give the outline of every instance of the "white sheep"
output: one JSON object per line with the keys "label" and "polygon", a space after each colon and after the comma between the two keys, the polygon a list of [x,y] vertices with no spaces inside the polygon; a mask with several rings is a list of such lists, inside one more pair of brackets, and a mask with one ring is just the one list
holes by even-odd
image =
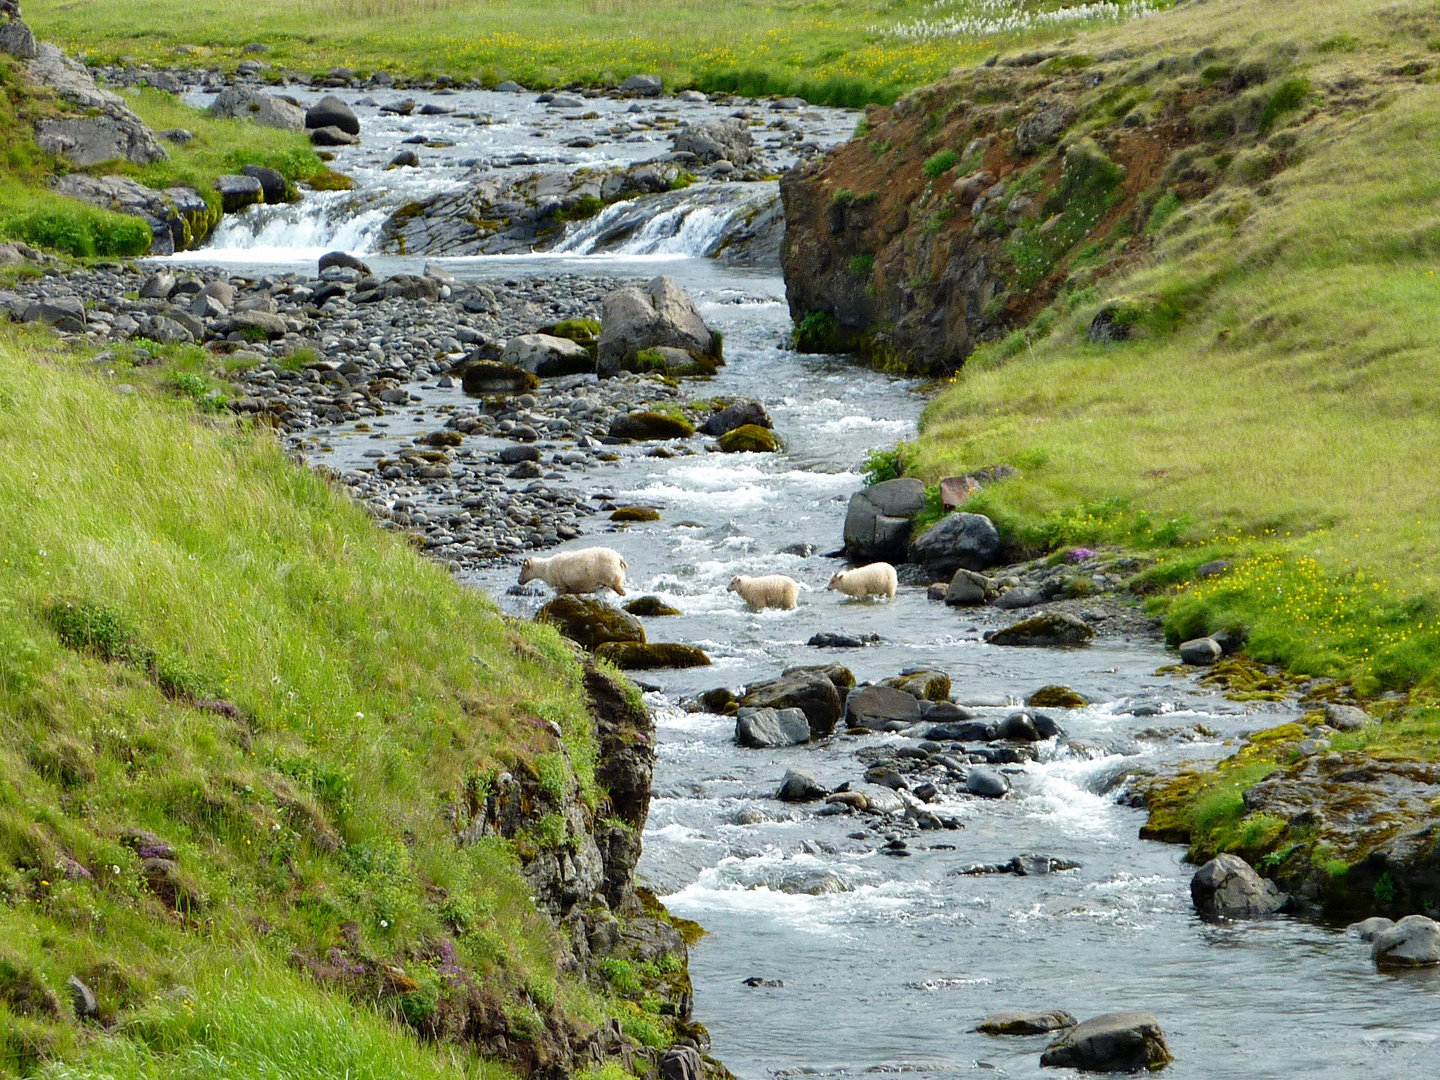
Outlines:
{"label": "white sheep", "polygon": [[842,592],[855,599],[862,599],[870,595],[883,595],[893,600],[898,586],[898,580],[895,568],[890,563],[876,562],[855,569],[834,573],[826,589]]}
{"label": "white sheep", "polygon": [[625,595],[624,585],[625,571],[629,566],[617,551],[603,547],[594,547],[557,553],[551,557],[533,556],[526,559],[522,565],[519,581],[522,585],[532,580],[541,580],[552,586],[559,593],[596,593],[602,586],[611,588],[617,595]]}
{"label": "white sheep", "polygon": [[796,607],[798,601],[799,583],[785,575],[774,575],[751,578],[737,575],[730,581],[727,591],[738,593],[745,602],[752,607],[762,609],[771,607],[791,609]]}

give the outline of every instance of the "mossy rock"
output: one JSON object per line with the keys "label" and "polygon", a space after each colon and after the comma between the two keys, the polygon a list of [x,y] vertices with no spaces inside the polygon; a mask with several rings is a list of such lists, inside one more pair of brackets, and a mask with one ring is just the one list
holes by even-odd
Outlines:
{"label": "mossy rock", "polygon": [[579,318],[563,320],[555,324],[537,329],[537,333],[571,340],[581,344],[588,344],[599,338],[601,323],[596,319]]}
{"label": "mossy rock", "polygon": [[610,437],[645,441],[689,438],[694,435],[694,428],[687,421],[662,413],[650,411],[622,414],[613,420],[608,433]]}
{"label": "mossy rock", "polygon": [[556,627],[561,634],[585,648],[595,650],[606,644],[623,643],[643,644],[646,639],[643,627],[633,615],[586,597],[563,595],[543,606],[536,615],[536,621],[548,623]]}
{"label": "mossy rock", "polygon": [[1067,686],[1059,685],[1051,685],[1038,689],[1026,699],[1026,706],[1038,708],[1077,708],[1086,706],[1090,703],[1081,695]]}
{"label": "mossy rock", "polygon": [[938,670],[924,670],[883,680],[882,685],[893,687],[911,695],[920,700],[927,700],[937,702],[948,700],[951,689],[951,681],[948,675]]}
{"label": "mossy rock", "polygon": [[1087,644],[1094,639],[1094,629],[1075,616],[1060,612],[1047,612],[1021,621],[986,636],[986,640],[996,645],[1043,647],[1050,646],[1071,646]]}
{"label": "mossy rock", "polygon": [[618,507],[610,516],[610,520],[616,522],[648,522],[661,520],[661,512],[651,507],[634,505]]}
{"label": "mossy rock", "polygon": [[623,605],[623,609],[631,615],[646,617],[679,616],[683,614],[680,610],[669,605],[656,596],[643,596],[630,601]]}
{"label": "mossy rock", "polygon": [[708,377],[717,374],[719,364],[714,358],[671,347],[658,347],[640,350],[626,358],[621,365],[621,369],[635,373],[658,373],[670,376]]}
{"label": "mossy rock", "polygon": [[722,687],[709,690],[698,695],[697,699],[707,711],[720,715],[734,715],[740,707],[740,700],[734,692],[728,688]]}
{"label": "mossy rock", "polygon": [[669,669],[711,666],[711,659],[698,647],[673,643],[611,642],[601,646],[596,650],[597,656],[610,662],[622,670]]}
{"label": "mossy rock", "polygon": [[780,440],[771,430],[754,424],[747,424],[726,433],[719,438],[718,443],[721,450],[727,453],[750,452],[763,453],[779,451],[780,447]]}
{"label": "mossy rock", "polygon": [[467,395],[478,397],[489,395],[506,395],[523,393],[538,388],[540,382],[536,376],[515,366],[493,361],[477,361],[464,367],[460,372],[462,387]]}

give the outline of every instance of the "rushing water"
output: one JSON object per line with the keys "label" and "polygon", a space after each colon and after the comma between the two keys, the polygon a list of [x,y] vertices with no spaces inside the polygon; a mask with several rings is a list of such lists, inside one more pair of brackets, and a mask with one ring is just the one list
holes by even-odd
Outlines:
{"label": "rushing water", "polygon": [[[781,552],[803,542],[822,552],[838,546],[844,510],[866,452],[913,434],[923,399],[916,386],[830,358],[800,356],[784,348],[789,323],[777,270],[732,270],[688,255],[706,250],[706,198],[732,205],[757,195],[727,184],[668,222],[677,207],[659,202],[650,241],[626,257],[585,256],[606,218],[577,227],[557,255],[439,261],[459,277],[511,278],[565,271],[642,276],[669,272],[696,297],[709,323],[726,332],[727,367],[697,394],[754,397],[764,401],[787,445],[780,455],[646,457],[643,447],[621,447],[621,461],[570,479],[588,490],[661,507],[663,520],[576,541],[616,546],[630,563],[630,591],[660,594],[685,614],[649,622],[650,638],[699,644],[715,658],[713,668],[650,675],[661,741],[642,871],[675,913],[698,920],[711,932],[691,953],[697,1016],[712,1031],[715,1053],[741,1078],[904,1071],[937,1076],[978,1071],[1037,1077],[1044,1038],[994,1039],[971,1032],[981,1016],[1005,1009],[1064,1008],[1080,1016],[1140,1007],[1157,1014],[1177,1059],[1168,1074],[1188,1078],[1415,1078],[1436,1076],[1440,981],[1434,974],[1377,975],[1363,946],[1335,929],[1292,918],[1211,926],[1193,916],[1182,849],[1136,839],[1144,813],[1115,803],[1114,789],[1132,769],[1225,754],[1234,737],[1295,715],[1282,705],[1248,710],[1155,669],[1170,659],[1156,642],[1105,635],[1083,650],[1001,649],[984,643],[982,630],[1006,621],[1001,612],[956,612],[904,587],[892,603],[852,603],[823,588],[838,560]],[[950,673],[958,700],[998,712],[1043,684],[1067,683],[1098,703],[1062,717],[1069,737],[1011,775],[1015,791],[1003,801],[949,800],[964,829],[919,835],[908,858],[887,857],[857,817],[815,817],[771,798],[786,768],[809,768],[827,785],[861,777],[854,751],[900,736],[838,737],[818,745],[770,751],[737,749],[731,720],[676,709],[680,695],[771,676],[790,663],[844,661],[864,681],[922,663]],[[388,152],[367,125],[367,148],[342,164],[364,178],[358,196],[322,196],[296,208],[264,208],[226,226],[199,261],[295,268],[336,244],[364,251],[386,206],[456,182],[469,166],[365,173]],[[456,130],[453,116],[391,122],[390,140],[415,129],[492,144],[455,151],[503,163],[531,143],[522,123]],[[751,613],[724,587],[734,573],[786,572],[803,583],[796,611]],[[1079,870],[1035,877],[957,875],[956,870],[1038,851],[1080,864]],[[517,614],[533,612],[539,598],[506,595],[516,570],[505,566],[471,577]],[[877,632],[881,645],[838,653],[805,646],[815,631]],[[780,888],[796,872],[833,872],[847,890],[813,897]],[[665,148],[623,142],[602,148],[604,160],[634,160]],[[375,442],[329,432],[339,464]],[[397,440],[434,425],[399,416],[390,431]],[[377,271],[416,269],[414,260],[374,258]],[[458,399],[458,392],[424,389],[426,404]],[[760,810],[768,821],[735,824],[742,810]],[[750,976],[784,982],[776,988],[744,985]]]}

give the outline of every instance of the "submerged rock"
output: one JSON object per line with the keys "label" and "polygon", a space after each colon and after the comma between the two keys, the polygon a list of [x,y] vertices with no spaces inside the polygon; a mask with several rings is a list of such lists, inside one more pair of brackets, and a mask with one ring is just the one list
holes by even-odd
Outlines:
{"label": "submerged rock", "polygon": [[1190,895],[1199,914],[1215,917],[1247,918],[1273,914],[1283,909],[1290,899],[1270,881],[1262,878],[1242,859],[1232,854],[1221,854],[1206,863],[1192,878]]}
{"label": "submerged rock", "polygon": [[748,424],[731,430],[719,437],[718,446],[724,453],[736,453],[743,452],[764,453],[777,452],[780,448],[779,439],[770,429],[756,425]]}
{"label": "submerged rock", "polygon": [[777,793],[777,798],[783,801],[796,802],[806,802],[818,800],[826,796],[828,792],[810,773],[798,770],[787,770]]}
{"label": "submerged rock", "polygon": [[667,604],[658,597],[654,596],[642,596],[630,601],[623,605],[623,609],[630,614],[642,617],[653,617],[676,616],[683,614],[679,609]]}
{"label": "submerged rock", "polygon": [[1068,1029],[1047,1048],[1041,1058],[1041,1066],[1074,1068],[1086,1071],[1109,1072],[1158,1071],[1174,1060],[1157,1019],[1149,1012],[1127,1011],[1100,1015]]}
{"label": "submerged rock", "polygon": [[698,647],[677,643],[651,643],[628,641],[613,641],[597,646],[596,655],[624,670],[669,669],[710,666],[711,661],[708,655]]}
{"label": "submerged rock", "polygon": [[1074,1016],[1062,1009],[1038,1012],[1002,1012],[987,1017],[974,1028],[977,1032],[993,1035],[1035,1035],[1075,1027],[1078,1022]]}
{"label": "submerged rock", "polygon": [[666,414],[648,411],[618,415],[609,427],[609,435],[614,438],[624,438],[642,441],[651,441],[689,438],[695,431],[688,422]]}
{"label": "submerged rock", "polygon": [[1038,689],[1026,699],[1026,706],[1042,708],[1077,708],[1086,706],[1090,703],[1080,694],[1067,686],[1059,685],[1051,685]]}
{"label": "submerged rock", "polygon": [[593,650],[607,643],[645,643],[646,639],[643,626],[634,616],[590,598],[563,594],[543,606],[535,616],[536,621],[549,623],[557,628],[561,634],[585,648]]}
{"label": "submerged rock", "polygon": [[1064,612],[1052,611],[1026,619],[1000,630],[986,634],[986,640],[995,645],[1042,647],[1050,646],[1069,646],[1087,644],[1094,639],[1094,630],[1079,618]]}

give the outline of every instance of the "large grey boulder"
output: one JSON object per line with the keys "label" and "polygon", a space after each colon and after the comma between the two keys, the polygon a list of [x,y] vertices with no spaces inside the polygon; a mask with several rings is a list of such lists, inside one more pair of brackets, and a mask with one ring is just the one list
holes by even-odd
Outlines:
{"label": "large grey boulder", "polygon": [[209,108],[215,118],[247,120],[262,126],[297,132],[305,130],[306,111],[301,107],[283,99],[247,87],[234,86],[226,88],[219,93]]}
{"label": "large grey boulder", "polygon": [[897,478],[865,488],[852,495],[847,512],[844,529],[844,547],[847,558],[856,562],[883,561],[904,562],[913,517],[925,507],[925,490],[922,482],[913,478]]}
{"label": "large grey boulder", "polygon": [[700,356],[715,356],[716,348],[712,333],[689,296],[667,276],[658,276],[641,287],[626,287],[609,293],[603,300],[602,327],[598,345],[598,364],[600,375],[614,375],[641,350],[662,347],[678,348]]}
{"label": "large grey boulder", "polygon": [[993,581],[978,572],[962,568],[956,570],[944,596],[944,603],[953,606],[973,606],[982,604],[995,593],[995,585]]}
{"label": "large grey boulder", "polygon": [[1179,653],[1183,663],[1194,666],[1206,666],[1214,663],[1220,659],[1223,654],[1223,649],[1212,637],[1203,637],[1182,642],[1179,647]]}
{"label": "large grey boulder", "polygon": [[351,108],[334,95],[328,95],[304,112],[304,128],[311,129],[336,127],[350,135],[357,137],[360,133],[360,126],[358,118]]}
{"label": "large grey boulder", "polygon": [[227,213],[233,213],[252,205],[265,201],[264,190],[260,178],[244,175],[220,175],[214,179],[214,188],[221,197],[223,209]]}
{"label": "large grey boulder", "polygon": [[1372,959],[1379,968],[1402,968],[1440,965],[1440,923],[1422,915],[1411,915],[1403,918],[1391,928],[1384,930],[1375,936],[1372,943]]}
{"label": "large grey boulder", "polygon": [[775,679],[749,685],[741,702],[743,707],[784,709],[795,708],[804,713],[809,724],[811,737],[821,737],[831,734],[842,713],[843,703],[839,689],[830,678],[817,672],[791,671]]}
{"label": "large grey boulder", "polygon": [[980,572],[1001,562],[1001,538],[992,521],[984,515],[956,512],[944,517],[909,544],[909,560],[921,564],[934,576],[949,577],[961,568]]}
{"label": "large grey boulder", "polygon": [[660,1070],[661,1080],[704,1080],[705,1076],[699,1052],[693,1046],[674,1046],[664,1052],[660,1061]]}
{"label": "large grey boulder", "polygon": [[1345,932],[1356,935],[1363,942],[1372,942],[1382,933],[1391,929],[1397,924],[1391,919],[1376,916],[1348,925]]}
{"label": "large grey boulder", "polygon": [[258,180],[261,185],[265,203],[278,204],[286,201],[287,187],[284,175],[276,169],[255,165],[247,165],[242,168],[241,174]]}
{"label": "large grey boulder", "polygon": [[1232,854],[1220,854],[1204,865],[1192,878],[1191,893],[1197,913],[1213,917],[1248,918],[1274,914],[1285,907],[1289,898],[1270,881],[1262,878],[1242,859]]}
{"label": "large grey boulder", "polygon": [[629,76],[621,85],[621,92],[644,97],[659,97],[663,90],[663,81],[660,75],[642,73]]}
{"label": "large grey boulder", "polygon": [[41,120],[36,125],[36,142],[48,153],[64,158],[77,167],[86,167],[107,162],[123,160],[142,165],[168,159],[169,155],[150,129],[136,117],[98,115]]}
{"label": "large grey boulder", "polygon": [[756,158],[753,139],[745,121],[740,119],[706,120],[676,131],[673,136],[674,152],[694,154],[704,166],[723,159],[737,166],[750,165]]}
{"label": "large grey boulder", "polygon": [[911,694],[893,687],[881,685],[853,689],[846,699],[845,716],[847,726],[875,730],[884,730],[888,724],[899,722],[907,725],[921,721],[922,715],[918,699]]}
{"label": "large grey boulder", "polygon": [[1158,1022],[1150,1012],[1127,1011],[1100,1015],[1066,1030],[1045,1051],[1041,1059],[1041,1066],[1077,1068],[1084,1071],[1107,1072],[1157,1071],[1174,1060]]}
{"label": "large grey boulder", "polygon": [[502,362],[540,377],[561,376],[594,372],[596,363],[587,348],[572,340],[544,334],[524,334],[512,338],[507,342],[502,358]]}
{"label": "large grey boulder", "polygon": [[1327,703],[1323,710],[1326,724],[1339,731],[1357,730],[1369,725],[1371,718],[1363,709],[1353,706],[1334,703]]}
{"label": "large grey boulder", "polygon": [[735,737],[738,745],[749,748],[763,749],[798,745],[809,741],[811,732],[808,720],[804,712],[797,708],[776,709],[768,708],[741,709],[737,720]]}
{"label": "large grey boulder", "polygon": [[122,97],[112,92],[98,88],[85,66],[67,56],[55,44],[41,43],[37,45],[35,57],[27,65],[27,73],[31,81],[51,89],[64,101],[83,109],[107,111],[113,107],[129,112]]}
{"label": "large grey boulder", "polygon": [[967,793],[985,798],[1003,798],[1010,790],[1010,782],[1004,774],[984,766],[976,766],[968,772],[965,782],[965,789]]}
{"label": "large grey boulder", "polygon": [[17,59],[24,60],[33,59],[37,54],[37,45],[33,34],[27,25],[18,19],[12,19],[0,25],[0,53],[5,53]]}

